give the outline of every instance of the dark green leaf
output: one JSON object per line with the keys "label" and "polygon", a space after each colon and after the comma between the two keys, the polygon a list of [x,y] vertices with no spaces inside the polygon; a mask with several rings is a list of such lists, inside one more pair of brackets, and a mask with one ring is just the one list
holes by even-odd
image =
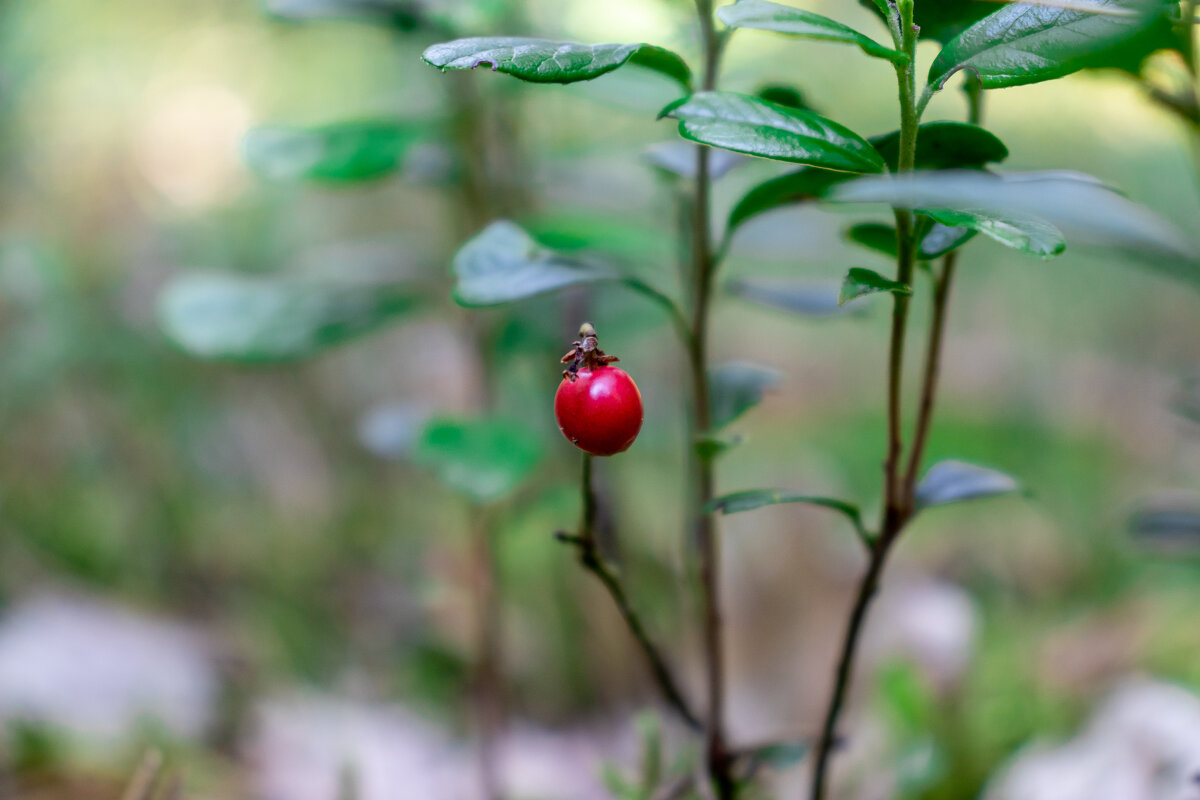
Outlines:
{"label": "dark green leaf", "polygon": [[834,185],[854,177],[848,173],[807,167],[766,181],[752,188],[739,200],[730,213],[726,229],[726,237],[730,236],[734,230],[750,218],[786,205],[819,199]]}
{"label": "dark green leaf", "polygon": [[[931,39],[943,43],[950,41],[968,26],[990,13],[995,8],[992,4],[978,0],[918,0],[914,7],[914,23],[919,27],[922,40]],[[875,10],[886,23],[888,12],[886,0],[860,0],[861,5]]]}
{"label": "dark green leaf", "polygon": [[809,111],[817,112],[798,88],[781,84],[768,84],[760,87],[754,95],[766,101],[792,108]]}
{"label": "dark green leaf", "polygon": [[708,374],[712,424],[714,430],[723,427],[760,402],[766,390],[778,384],[782,377],[777,370],[746,362],[732,362],[711,368]]}
{"label": "dark green leaf", "polygon": [[824,317],[846,314],[849,310],[838,304],[839,284],[820,282],[770,282],[757,279],[743,278],[728,282],[726,287],[728,291],[750,301],[788,312],[807,316]]}
{"label": "dark green leaf", "polygon": [[414,461],[430,470],[447,486],[466,495],[477,503],[486,504],[501,499],[515,489],[533,472],[542,455],[542,448],[535,436],[518,424],[508,420],[492,419],[460,420],[442,419],[431,421],[425,428],[413,454]]}
{"label": "dark green leaf", "polygon": [[976,235],[976,231],[961,227],[951,227],[934,222],[919,242],[917,257],[922,260],[930,260],[938,258],[963,245]]}
{"label": "dark green leaf", "polygon": [[417,137],[416,130],[388,121],[362,121],[334,124],[311,128],[294,128],[275,126],[256,128],[248,132],[243,143],[244,158],[248,166],[261,176],[271,179],[308,179],[333,182],[366,180],[380,177],[395,171],[401,164],[404,153]]}
{"label": "dark green leaf", "polygon": [[861,296],[882,292],[890,292],[894,294],[907,295],[912,294],[912,289],[909,285],[889,279],[872,270],[864,268],[851,268],[844,279],[838,297],[838,305],[843,305]]}
{"label": "dark green leaf", "polygon": [[846,234],[848,239],[867,248],[893,258],[897,256],[896,230],[893,226],[882,223],[869,222],[856,224],[847,229]]}
{"label": "dark green leaf", "polygon": [[269,14],[283,19],[298,20],[329,19],[349,19],[391,25],[403,30],[415,28],[421,21],[421,13],[418,3],[408,0],[266,0],[266,8]]}
{"label": "dark green leaf", "polygon": [[1101,64],[1125,43],[1153,26],[1168,7],[1162,0],[1074,0],[1069,8],[1023,3],[1012,3],[982,19],[948,43],[931,65],[928,82],[939,89],[954,72],[966,69],[978,76],[984,88],[990,89],[1033,83],[1060,77],[1084,68]]}
{"label": "dark green leaf", "polygon": [[922,213],[945,226],[974,230],[1002,244],[1042,258],[1048,258],[1062,253],[1066,245],[1064,235],[1054,226],[1041,220],[966,211],[923,209]]}
{"label": "dark green leaf", "polygon": [[1017,173],[1001,176],[977,171],[932,171],[880,178],[859,178],[833,187],[826,197],[836,202],[878,202],[897,207],[946,209],[1041,220],[1057,227],[1069,241],[1100,246],[1141,262],[1150,267],[1200,286],[1200,257],[1197,246],[1166,221],[1147,208],[1133,202],[1087,175],[1063,172]]}
{"label": "dark green leaf", "polygon": [[399,315],[414,309],[420,299],[410,280],[376,275],[271,276],[267,277],[222,273],[200,273],[181,275],[170,282],[158,299],[158,320],[167,337],[191,355],[202,358],[242,362],[290,361],[307,357],[323,349],[370,332]]}
{"label": "dark green leaf", "polygon": [[525,81],[543,83],[568,83],[593,79],[629,63],[657,71],[675,80],[686,90],[690,90],[691,74],[685,62],[674,52],[649,44],[587,44],[517,37],[475,37],[432,45],[425,50],[422,57],[428,63],[441,69],[472,69],[485,65],[496,71],[511,75]]}
{"label": "dark green leaf", "polygon": [[482,307],[505,304],[572,285],[616,278],[615,272],[603,265],[584,259],[565,256],[542,247],[514,223],[502,220],[493,223],[463,245],[454,257],[452,268],[457,281],[454,291],[455,300],[466,307]]}
{"label": "dark green leaf", "polygon": [[712,462],[741,443],[741,438],[736,436],[729,439],[724,439],[713,436],[701,436],[696,439],[695,444],[696,453],[702,461]]}
{"label": "dark green leaf", "polygon": [[720,512],[724,514],[738,513],[753,510],[770,505],[792,503],[800,503],[828,508],[839,512],[848,518],[860,535],[864,532],[859,508],[853,503],[833,498],[803,494],[780,489],[767,489],[765,490],[746,490],[725,495],[710,501],[705,510],[710,513]]}
{"label": "dark green leaf", "polygon": [[[951,122],[929,122],[919,126],[914,168],[926,170],[981,168],[987,164],[1003,161],[1009,154],[1007,147],[992,133],[981,127],[967,123]],[[873,137],[870,141],[894,173],[898,168],[899,142],[900,137],[899,130],[882,136]]]}
{"label": "dark green leaf", "polygon": [[906,54],[884,46],[865,35],[839,22],[798,8],[778,4],[764,0],[739,0],[734,4],[718,8],[717,16],[730,27],[766,30],[805,38],[857,44],[866,54],[901,64],[909,62]]}
{"label": "dark green leaf", "polygon": [[1015,492],[1020,488],[1015,479],[1004,473],[991,469],[955,460],[946,460],[938,463],[931,467],[916,488],[915,500],[917,508],[925,508]]}
{"label": "dark green leaf", "polygon": [[660,114],[679,120],[679,133],[686,139],[751,155],[849,172],[866,173],[883,172],[884,161],[867,141],[846,127],[813,113],[769,102],[752,96],[730,92],[701,92],[668,105]]}

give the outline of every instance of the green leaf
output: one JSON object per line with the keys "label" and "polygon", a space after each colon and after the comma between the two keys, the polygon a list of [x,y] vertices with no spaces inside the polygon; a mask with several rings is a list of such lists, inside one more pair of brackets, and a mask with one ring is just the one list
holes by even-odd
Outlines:
{"label": "green leaf", "polygon": [[888,60],[898,64],[906,64],[909,60],[906,54],[884,46],[865,35],[843,24],[823,16],[799,9],[762,0],[739,0],[735,4],[721,7],[717,11],[717,17],[732,28],[748,28],[771,31],[805,38],[857,44],[867,55]]}
{"label": "green leaf", "polygon": [[191,355],[201,358],[240,362],[279,362],[305,358],[333,345],[367,334],[386,322],[417,307],[420,298],[410,279],[375,275],[253,276],[225,273],[184,274],[170,281],[158,299],[158,322],[168,338]]}
{"label": "green leaf", "polygon": [[884,171],[884,161],[867,141],[846,127],[813,113],[773,103],[748,95],[730,92],[702,92],[669,104],[659,115],[679,120],[679,134],[689,140],[750,155],[848,172],[875,173]]}
{"label": "green leaf", "polygon": [[731,280],[726,286],[728,291],[747,300],[773,308],[805,316],[824,317],[844,314],[850,312],[838,303],[839,284],[813,281],[783,283],[750,278]]}
{"label": "green leaf", "polygon": [[783,376],[776,370],[747,362],[731,362],[711,368],[708,372],[712,428],[716,430],[728,424],[761,401],[766,390],[778,384]]}
{"label": "green leaf", "polygon": [[455,301],[466,307],[484,307],[505,304],[576,284],[615,279],[617,274],[606,266],[581,258],[565,256],[542,247],[518,226],[510,221],[501,220],[493,223],[463,245],[453,258],[452,269],[457,280],[454,292]]}
{"label": "green leaf", "polygon": [[467,496],[476,503],[487,504],[501,499],[517,488],[532,474],[542,455],[542,447],[534,435],[513,421],[500,419],[480,419],[470,420],[436,419],[426,426],[412,456],[415,462],[431,470],[443,484]]}
{"label": "green leaf", "polygon": [[792,108],[809,111],[818,111],[808,101],[801,91],[795,87],[784,84],[767,84],[762,86],[755,92],[755,96],[766,101]]}
{"label": "green leaf", "polygon": [[1018,483],[1011,476],[995,470],[955,460],[948,460],[937,463],[931,467],[916,488],[915,501],[918,509],[960,502],[1015,492],[1019,489]]}
{"label": "green leaf", "polygon": [[804,741],[789,741],[774,743],[757,748],[749,753],[750,757],[760,763],[778,770],[783,770],[794,766],[806,757],[810,749],[809,743]]}
{"label": "green leaf", "polygon": [[890,292],[894,294],[905,295],[912,294],[912,287],[906,284],[889,279],[872,270],[864,268],[851,268],[844,279],[838,297],[838,304],[843,305],[861,296],[882,292]]}
{"label": "green leaf", "polygon": [[754,187],[741,198],[731,211],[726,228],[726,237],[731,236],[732,232],[750,218],[786,205],[819,199],[834,185],[854,177],[848,173],[807,167],[766,181]]}
{"label": "green leaf", "polygon": [[411,0],[266,0],[266,10],[270,15],[289,20],[346,19],[391,25],[402,30],[411,30],[420,24],[422,16],[420,6]]}
{"label": "green leaf", "polygon": [[707,462],[712,462],[741,443],[741,438],[736,436],[726,439],[714,436],[698,436],[695,442],[696,453],[701,460]]}
{"label": "green leaf", "polygon": [[381,177],[397,170],[407,149],[418,138],[414,129],[389,121],[360,121],[305,128],[274,126],[255,128],[248,132],[243,142],[243,158],[254,172],[268,179],[306,179],[335,182],[359,181]]}
{"label": "green leaf", "polygon": [[[920,170],[981,168],[985,165],[1005,160],[1009,154],[1007,147],[995,135],[983,128],[972,124],[955,122],[929,122],[919,126],[914,166]],[[900,137],[899,130],[879,137],[873,137],[870,141],[894,173],[898,168],[899,144]]]}
{"label": "green leaf", "polygon": [[920,260],[930,260],[938,258],[961,246],[970,240],[976,235],[976,231],[965,227],[952,227],[934,222],[919,242],[917,255]]}
{"label": "green leaf", "polygon": [[877,202],[896,207],[942,209],[1041,220],[1058,228],[1069,241],[1099,246],[1138,261],[1152,268],[1200,287],[1200,247],[1151,210],[1132,201],[1087,175],[1065,172],[1012,173],[1004,176],[974,171],[930,171],[878,178],[858,178],[832,187],[825,199],[837,202]]}
{"label": "green leaf", "polygon": [[750,511],[769,505],[793,503],[800,503],[828,508],[837,511],[846,517],[852,524],[856,533],[864,543],[869,543],[870,538],[864,527],[858,506],[852,503],[834,498],[804,494],[778,489],[767,489],[763,490],[747,490],[724,495],[709,502],[705,508],[706,513],[717,513],[730,514]]}
{"label": "green leaf", "polygon": [[[977,0],[919,0],[914,7],[914,22],[920,29],[921,40],[931,39],[943,43],[948,42],[967,27],[992,11],[995,7],[988,3]],[[886,23],[888,15],[886,0],[860,0],[860,5],[877,10],[879,16]]]}
{"label": "green leaf", "polygon": [[927,82],[940,89],[949,77],[959,70],[969,70],[978,76],[984,88],[991,89],[1033,83],[1061,77],[1086,67],[1097,65],[1128,41],[1152,27],[1168,6],[1161,0],[1073,0],[1070,8],[1021,3],[1012,3],[982,19],[947,44],[931,65]]}
{"label": "green leaf", "polygon": [[867,222],[856,224],[847,229],[845,235],[851,241],[892,258],[897,256],[896,230],[893,226],[882,223]]}
{"label": "green leaf", "polygon": [[525,81],[540,83],[569,83],[594,79],[628,63],[654,70],[675,80],[686,90],[690,92],[691,76],[689,68],[680,56],[669,50],[649,44],[587,44],[519,37],[475,37],[432,45],[421,56],[426,62],[441,69],[474,69],[482,65]]}
{"label": "green leaf", "polygon": [[1054,226],[1040,220],[965,211],[923,209],[922,213],[944,226],[971,229],[1007,246],[1045,259],[1062,253],[1066,246],[1064,235]]}

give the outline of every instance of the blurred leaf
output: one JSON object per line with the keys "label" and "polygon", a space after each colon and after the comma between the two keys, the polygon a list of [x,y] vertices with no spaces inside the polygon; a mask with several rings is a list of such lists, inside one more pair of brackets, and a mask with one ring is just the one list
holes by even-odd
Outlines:
{"label": "blurred leaf", "polygon": [[422,57],[426,62],[441,69],[474,69],[482,65],[529,82],[548,83],[569,83],[593,79],[629,63],[657,71],[675,80],[686,90],[690,91],[691,73],[685,61],[673,51],[647,44],[587,44],[518,37],[477,37],[461,39],[433,45],[425,50]]}
{"label": "blurred leaf", "polygon": [[817,112],[798,88],[781,84],[768,84],[760,87],[754,94],[763,100],[787,107],[803,110]]}
{"label": "blurred leaf", "polygon": [[774,743],[756,748],[749,752],[749,756],[760,763],[778,770],[783,770],[794,766],[804,759],[811,746],[805,741],[791,741]]}
{"label": "blurred leaf", "polygon": [[916,488],[915,498],[917,509],[925,508],[1015,492],[1019,489],[1016,480],[1004,473],[991,469],[955,460],[946,460],[933,465]]}
{"label": "blurred leaf", "polygon": [[1129,522],[1130,533],[1141,545],[1173,554],[1188,554],[1200,552],[1200,503],[1193,497],[1167,497],[1151,501],[1131,515]]}
{"label": "blurred leaf", "polygon": [[642,745],[640,784],[643,798],[651,798],[658,786],[663,774],[662,736],[658,717],[652,712],[643,712],[636,717],[636,722]]}
{"label": "blurred leaf", "polygon": [[893,226],[882,223],[867,222],[856,224],[846,230],[846,237],[851,241],[892,258],[897,257],[896,231]]}
{"label": "blurred leaf", "polygon": [[454,291],[456,302],[467,307],[484,307],[508,303],[577,284],[616,278],[616,274],[610,269],[594,262],[562,255],[542,247],[518,226],[510,221],[501,220],[493,223],[463,245],[454,257],[452,267],[457,281]]}
{"label": "blurred leaf", "polygon": [[731,236],[734,230],[752,217],[786,205],[819,199],[833,186],[854,177],[848,173],[810,167],[805,168],[765,181],[752,188],[739,200],[730,213],[726,228],[726,237]]}
{"label": "blurred leaf", "polygon": [[[987,164],[1005,160],[1009,154],[1007,147],[992,133],[977,125],[955,122],[930,122],[919,125],[914,164],[915,169],[927,170],[981,168]],[[877,137],[873,137],[870,141],[894,173],[898,168],[900,137],[899,130]]]}
{"label": "blurred leaf", "polygon": [[893,661],[878,670],[878,687],[882,701],[895,728],[893,734],[902,741],[916,738],[928,731],[931,723],[931,714],[935,701],[930,689],[915,666],[905,661]]}
{"label": "blurred leaf", "polygon": [[1000,175],[971,171],[931,171],[884,177],[862,177],[833,186],[826,197],[835,202],[876,202],[904,208],[933,208],[1039,219],[1057,227],[1071,241],[1101,246],[1200,287],[1200,260],[1196,243],[1189,242],[1176,228],[1148,208],[1135,203],[1088,175],[1068,172],[1040,172]]}
{"label": "blurred leaf", "polygon": [[963,245],[976,235],[976,231],[963,227],[951,227],[938,223],[934,223],[925,234],[919,243],[917,257],[922,260],[931,260],[939,257]]}
{"label": "blurred leaf", "polygon": [[889,279],[870,269],[856,267],[850,269],[844,279],[838,295],[838,305],[844,305],[859,297],[880,292],[889,292],[900,295],[912,295],[912,287],[906,284]]}
{"label": "blurred leaf", "polygon": [[739,0],[732,5],[723,6],[717,10],[717,17],[732,28],[748,28],[771,31],[805,38],[856,44],[868,55],[904,65],[910,60],[906,54],[884,46],[865,35],[837,21],[797,8],[760,0]]}
{"label": "blurred leaf", "polygon": [[967,69],[979,77],[984,88],[991,89],[1033,83],[1060,77],[1086,67],[1101,65],[1106,57],[1129,40],[1152,26],[1169,6],[1162,0],[1074,0],[1071,9],[1024,3],[1012,3],[982,19],[947,44],[931,65],[928,83],[940,89],[956,71]]}
{"label": "blurred leaf", "polygon": [[396,171],[400,167],[405,152],[418,136],[414,129],[390,121],[361,121],[333,124],[311,128],[294,128],[275,126],[255,128],[248,132],[243,142],[243,153],[246,164],[256,173],[268,179],[306,179],[335,182],[350,182],[377,178]]}
{"label": "blurred leaf", "polygon": [[825,507],[839,512],[848,518],[857,530],[862,531],[863,527],[859,508],[855,504],[833,498],[803,494],[777,489],[747,490],[724,495],[713,500],[706,507],[707,512],[728,514],[739,513],[753,510],[770,505],[792,503],[800,503]]}
{"label": "blurred leaf", "polygon": [[714,430],[721,428],[761,401],[765,391],[779,383],[783,375],[776,370],[747,362],[731,362],[711,368],[708,373],[712,426]]}
{"label": "blurred leaf", "polygon": [[301,20],[326,19],[351,19],[391,25],[404,30],[410,30],[419,24],[421,16],[419,5],[411,0],[265,0],[267,13],[284,19]]}
{"label": "blurred leaf", "polygon": [[180,275],[169,282],[158,299],[158,321],[166,335],[182,349],[199,358],[244,362],[270,362],[303,359],[325,348],[366,334],[418,305],[419,295],[410,280],[374,274],[366,276],[341,275],[251,276],[227,273],[199,273]]}
{"label": "blurred leaf", "polygon": [[809,316],[824,317],[844,314],[850,312],[838,303],[839,284],[816,282],[792,282],[788,283],[770,282],[749,278],[743,278],[728,282],[726,286],[728,291],[745,299],[788,312]]}
{"label": "blurred leaf", "polygon": [[711,462],[723,455],[729,450],[741,443],[741,438],[735,436],[728,440],[713,436],[701,436],[696,439],[695,446],[697,454],[702,461]]}
{"label": "blurred leaf", "polygon": [[[643,152],[643,158],[654,167],[678,176],[689,179],[695,179],[697,164],[697,146],[683,141],[672,141],[653,144]],[[714,181],[719,179],[733,169],[746,163],[748,159],[743,155],[725,150],[711,150],[709,157],[709,178]]]}
{"label": "blurred leaf", "polygon": [[523,226],[527,233],[547,248],[560,251],[594,251],[631,260],[669,259],[673,253],[671,241],[665,241],[660,230],[642,222],[626,218],[601,216],[594,213],[547,213],[523,220]]}
{"label": "blurred leaf", "polygon": [[1047,259],[1062,253],[1066,246],[1066,242],[1061,231],[1049,223],[1033,219],[974,212],[930,209],[923,209],[922,213],[948,228],[964,228],[976,231],[1006,246]]}
{"label": "blurred leaf", "polygon": [[425,428],[413,453],[414,461],[432,471],[442,483],[481,504],[497,501],[514,490],[531,475],[542,455],[542,447],[533,434],[511,420],[493,419],[455,420],[442,419],[431,421]]}
{"label": "blurred leaf", "polygon": [[[977,0],[926,0],[914,3],[914,23],[919,27],[922,40],[931,39],[944,43],[952,39],[968,26],[991,12],[995,8],[991,4]],[[860,0],[860,5],[875,10],[886,23],[888,13],[886,0]]]}
{"label": "blurred leaf", "polygon": [[750,155],[850,172],[873,173],[884,171],[884,161],[867,141],[846,127],[813,113],[768,102],[752,96],[730,92],[700,92],[672,103],[660,112],[660,117],[669,117],[679,120],[679,132],[685,139]]}

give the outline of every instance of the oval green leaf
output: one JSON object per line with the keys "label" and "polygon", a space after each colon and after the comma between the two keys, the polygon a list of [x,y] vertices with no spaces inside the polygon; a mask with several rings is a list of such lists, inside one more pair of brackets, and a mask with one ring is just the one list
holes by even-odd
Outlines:
{"label": "oval green leaf", "polygon": [[510,420],[490,419],[466,420],[438,419],[430,422],[425,428],[413,452],[414,461],[432,471],[442,483],[480,504],[488,504],[503,498],[517,488],[532,474],[542,456],[542,447],[534,435],[519,424]]}
{"label": "oval green leaf", "polygon": [[374,179],[392,173],[400,167],[404,154],[418,136],[414,129],[389,121],[357,121],[310,128],[271,126],[256,128],[247,133],[243,142],[243,156],[246,163],[254,172],[265,178],[278,180],[297,179],[336,182],[347,182]]}
{"label": "oval green leaf", "polygon": [[988,89],[1028,84],[1061,77],[1102,61],[1107,54],[1151,27],[1169,7],[1163,0],[1072,0],[1069,8],[1014,2],[980,20],[947,44],[931,65],[927,83],[940,89],[949,77],[960,70],[971,70]]}
{"label": "oval green leaf", "polygon": [[[988,3],[977,0],[925,0],[914,3],[914,22],[920,29],[921,40],[935,40],[944,44],[958,35],[961,31],[992,11],[994,7]],[[860,5],[875,9],[880,17],[886,24],[888,16],[887,0],[860,0]]]}
{"label": "oval green leaf", "polygon": [[679,120],[679,132],[685,139],[750,155],[853,173],[878,173],[884,170],[884,161],[869,142],[846,127],[813,113],[773,103],[748,95],[730,92],[701,92],[668,105],[659,115]]}
{"label": "oval green leaf", "polygon": [[159,324],[169,339],[191,355],[207,359],[253,363],[290,361],[308,357],[326,348],[374,331],[382,324],[417,307],[420,298],[411,281],[373,277],[358,279],[340,274],[317,277],[259,276],[219,273],[199,273],[180,276],[169,282],[160,296],[157,309]]}
{"label": "oval green leaf", "polygon": [[801,503],[828,508],[839,512],[848,518],[861,538],[865,541],[869,538],[866,533],[858,506],[852,503],[834,498],[798,493],[780,489],[740,491],[719,497],[709,502],[705,509],[709,513],[720,512],[727,515],[749,511],[770,505],[793,503]]}
{"label": "oval green leaf", "polygon": [[852,174],[811,167],[807,167],[766,181],[752,188],[739,200],[730,213],[726,227],[726,238],[730,237],[736,229],[750,218],[786,205],[819,199],[834,185],[852,178]]}
{"label": "oval green leaf", "polygon": [[[919,126],[914,164],[915,169],[928,170],[981,168],[990,163],[995,163],[1005,160],[1009,154],[1008,149],[998,137],[980,126],[966,123],[941,121],[926,123]],[[882,136],[871,138],[871,142],[893,172],[897,171],[900,135],[898,130]]]}
{"label": "oval green leaf", "polygon": [[838,297],[838,305],[844,305],[855,299],[866,295],[883,292],[888,292],[899,295],[911,295],[913,290],[911,286],[885,277],[872,270],[864,268],[851,268],[844,279]]}
{"label": "oval green leaf", "polygon": [[654,70],[675,80],[686,90],[691,91],[691,71],[679,55],[667,49],[643,43],[633,44],[588,44],[519,37],[473,37],[432,45],[423,52],[423,60],[440,69],[475,69],[481,65],[532,83],[569,83],[594,79],[628,63]]}
{"label": "oval green leaf", "polygon": [[952,228],[964,228],[978,232],[1006,246],[1046,259],[1062,253],[1066,246],[1066,241],[1061,231],[1050,223],[1035,219],[958,210],[924,209],[920,211],[942,225]]}
{"label": "oval green leaf", "polygon": [[870,56],[885,59],[898,64],[906,64],[909,60],[906,54],[884,46],[865,35],[841,23],[823,16],[797,8],[761,0],[739,0],[735,4],[718,8],[717,17],[732,28],[747,28],[770,31],[805,38],[855,44]]}
{"label": "oval green leaf", "polygon": [[932,466],[916,488],[915,501],[918,509],[1011,493],[1020,489],[1017,481],[1007,474],[988,468],[956,460],[946,460]]}
{"label": "oval green leaf", "polygon": [[731,362],[711,368],[708,372],[712,428],[716,430],[728,424],[761,401],[766,391],[780,382],[782,375],[776,370],[748,362]]}
{"label": "oval green leaf", "polygon": [[543,247],[513,222],[502,220],[493,223],[463,245],[453,258],[452,269],[456,279],[454,297],[459,304],[468,307],[484,307],[505,304],[576,284],[615,279],[617,275],[611,268],[587,259],[562,255]]}
{"label": "oval green leaf", "polygon": [[846,230],[845,235],[850,241],[894,259],[897,255],[896,229],[892,226],[882,223],[869,222],[855,224]]}

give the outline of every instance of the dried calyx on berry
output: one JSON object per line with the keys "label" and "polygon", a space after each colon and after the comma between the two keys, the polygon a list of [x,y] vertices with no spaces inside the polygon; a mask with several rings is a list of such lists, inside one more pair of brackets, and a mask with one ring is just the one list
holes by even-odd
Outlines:
{"label": "dried calyx on berry", "polygon": [[598,367],[619,361],[618,357],[605,354],[599,347],[597,333],[592,323],[584,322],[579,331],[580,341],[573,342],[573,348],[561,358],[561,363],[569,363],[568,367],[563,372],[563,376],[574,383],[580,368],[594,369]]}

